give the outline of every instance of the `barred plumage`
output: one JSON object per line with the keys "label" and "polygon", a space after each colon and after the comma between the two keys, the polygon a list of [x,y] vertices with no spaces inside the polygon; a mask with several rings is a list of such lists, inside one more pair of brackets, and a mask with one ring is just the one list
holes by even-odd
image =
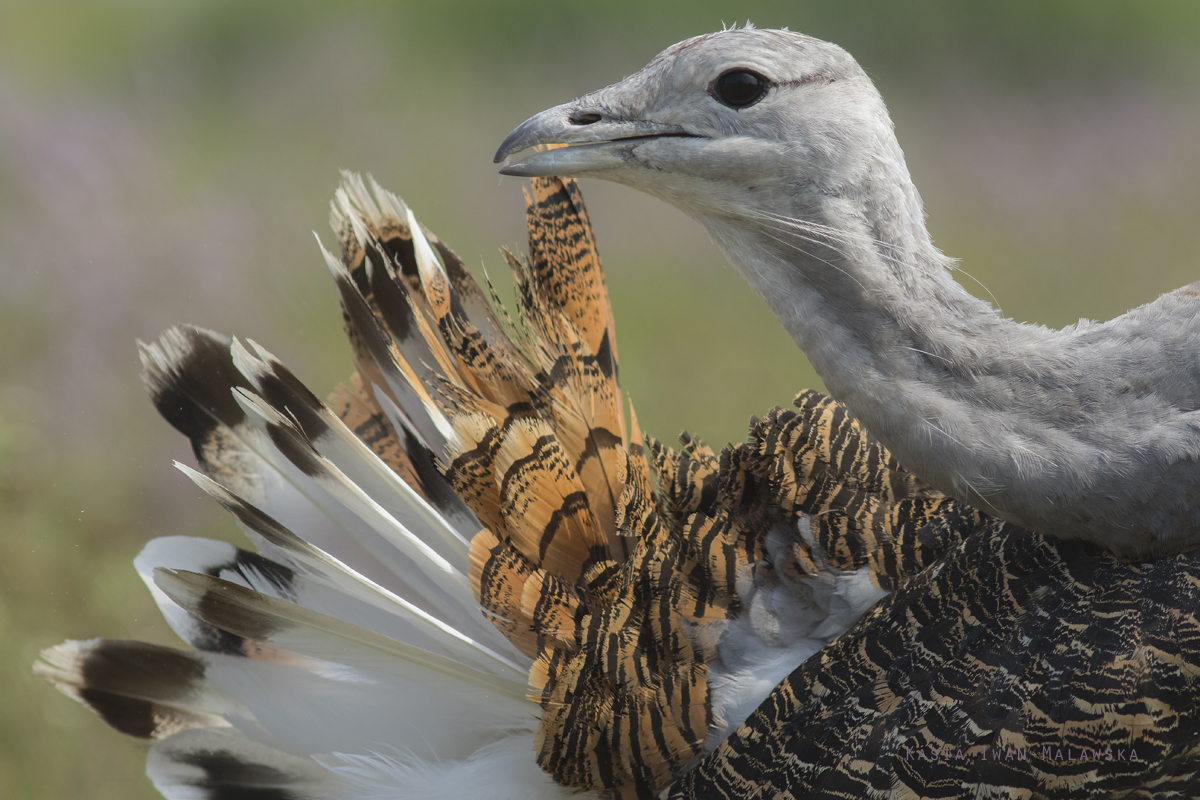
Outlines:
{"label": "barred plumage", "polygon": [[1150,562],[1124,562],[1087,543],[1058,541],[994,520],[982,526],[863,618],[858,625],[796,671],[716,752],[672,787],[671,798],[818,797],[875,798],[899,797],[1190,798],[1200,789],[1200,708],[1197,681],[1200,647],[1200,555],[1195,551]]}

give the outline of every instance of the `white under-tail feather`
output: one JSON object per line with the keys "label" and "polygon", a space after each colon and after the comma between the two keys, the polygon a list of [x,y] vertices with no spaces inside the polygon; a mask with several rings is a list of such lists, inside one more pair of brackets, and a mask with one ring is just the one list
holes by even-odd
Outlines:
{"label": "white under-tail feather", "polygon": [[[152,541],[136,563],[171,626],[199,652],[166,651],[192,673],[159,698],[117,686],[110,723],[173,703],[174,713],[142,733],[158,739],[147,765],[152,779],[167,798],[220,797],[242,785],[276,789],[278,797],[552,797],[569,795],[537,767],[532,754],[539,707],[525,697],[530,659],[518,652],[479,611],[467,583],[466,539],[427,500],[403,482],[333,414],[260,347],[251,352],[234,341],[227,357],[237,373],[225,386],[235,405],[204,412],[208,448],[202,457],[207,474],[180,469],[233,513],[263,556],[212,541],[173,537]],[[202,408],[194,383],[213,379],[196,368],[222,344],[216,336],[193,330],[176,330],[142,350],[162,396],[169,384]],[[70,642],[48,651],[40,671],[64,688],[95,692],[106,680],[96,655],[130,643]]]}

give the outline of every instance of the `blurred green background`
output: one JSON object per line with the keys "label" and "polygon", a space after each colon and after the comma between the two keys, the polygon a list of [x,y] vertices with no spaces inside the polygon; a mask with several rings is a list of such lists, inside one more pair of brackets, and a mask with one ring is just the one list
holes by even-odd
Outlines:
{"label": "blurred green background", "polygon": [[[786,26],[841,43],[870,71],[888,100],[938,242],[1013,318],[1060,326],[1081,317],[1106,318],[1196,278],[1200,260],[1200,4],[1192,0],[965,3],[948,0],[849,2],[523,2],[63,2],[0,1],[0,532],[0,798],[151,798],[141,749],[31,675],[37,650],[67,638],[132,637],[174,642],[130,564],[145,540],[167,533],[234,537],[233,527],[169,463],[192,458],[185,442],[158,419],[140,386],[134,343],[180,320],[255,339],[276,353],[321,395],[350,372],[336,299],[310,231],[330,243],[326,210],[340,167],[371,172],[468,261],[503,273],[498,246],[524,247],[521,181],[498,178],[490,155],[511,128],[536,111],[619,79],[677,40],[749,18],[761,27]],[[616,310],[623,381],[647,430],[668,440],[684,427],[717,446],[740,438],[749,418],[818,383],[804,360],[698,227],[670,208],[617,186],[584,182]]]}

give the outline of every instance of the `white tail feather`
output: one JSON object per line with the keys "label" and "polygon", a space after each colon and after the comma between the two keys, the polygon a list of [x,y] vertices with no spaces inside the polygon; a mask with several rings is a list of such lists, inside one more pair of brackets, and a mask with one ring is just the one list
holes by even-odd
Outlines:
{"label": "white tail feather", "polygon": [[[443,621],[352,570],[335,558],[279,526],[269,529],[262,525],[257,532],[287,553],[306,570],[307,578],[333,591],[348,601],[352,599],[386,613],[393,623],[403,621],[405,626],[390,624],[388,630],[358,621],[348,608],[325,612],[400,640],[426,647],[441,647],[448,656],[466,661],[477,661],[501,672],[507,671],[523,680],[527,670],[508,657],[499,654]],[[179,464],[184,473],[227,509],[236,514],[241,500],[226,489],[202,474]],[[322,611],[319,599],[306,596],[296,601],[307,608]],[[418,634],[426,644],[413,641],[414,634]],[[504,640],[508,652],[515,654],[515,649]],[[297,587],[296,595],[308,594]]]}
{"label": "white tail feather", "polygon": [[513,712],[528,710],[524,682],[482,671],[445,657],[335,618],[209,575],[158,568],[154,574],[155,584],[178,605],[203,620],[236,635],[327,662],[403,676],[434,688],[456,691],[473,688],[493,702],[511,703]]}

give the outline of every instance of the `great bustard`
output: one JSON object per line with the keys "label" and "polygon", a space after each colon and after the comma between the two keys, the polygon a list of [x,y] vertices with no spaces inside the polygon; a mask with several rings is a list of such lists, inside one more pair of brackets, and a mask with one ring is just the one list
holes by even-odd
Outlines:
{"label": "great bustard", "polygon": [[[812,393],[752,424],[749,441],[717,455],[693,439],[676,452],[642,436],[618,389],[615,331],[590,226],[574,183],[536,177],[529,202],[530,257],[508,257],[517,279],[521,325],[498,313],[452,252],[420,227],[400,200],[349,175],[333,204],[342,258],[328,257],[358,364],[354,380],[322,403],[267,351],[194,328],[176,328],[142,350],[146,378],[160,413],[190,438],[202,471],[183,470],[236,516],[259,553],[203,540],[170,538],[151,541],[136,563],[172,626],[196,651],[114,641],[70,642],[47,651],[38,670],[124,732],[154,740],[147,770],[169,798],[558,797],[581,790],[622,797],[671,797],[1107,795],[1144,786],[1188,796],[1197,764],[1200,566],[1190,552],[1136,563],[1110,553],[1186,546],[1185,505],[1130,534],[1128,507],[1089,528],[1081,502],[1094,483],[1038,448],[1075,441],[1064,453],[1081,459],[1101,435],[1051,401],[1081,390],[1084,366],[1053,349],[1105,326],[1062,334],[1016,327],[960,293],[944,275],[879,97],[843,50],[788,32],[738,30],[683,42],[622,83],[535,117],[512,134],[498,158],[543,142],[574,145],[528,156],[507,171],[527,174],[586,172],[644,187],[697,215],[775,309],[840,397],[878,429],[862,427],[841,404]],[[1046,505],[1028,492],[1042,480],[1059,516],[1038,518],[1035,534],[983,512],[1021,519]],[[947,496],[903,468],[874,437],[895,444],[919,473],[980,508]],[[981,404],[989,387],[1015,382],[1030,396],[1026,405],[1010,391]],[[1145,430],[1145,419],[1128,413],[1117,436]],[[1094,479],[1111,482],[1115,455]],[[1042,342],[1044,360],[1020,361]],[[1124,401],[1153,403],[1153,390]]]}

